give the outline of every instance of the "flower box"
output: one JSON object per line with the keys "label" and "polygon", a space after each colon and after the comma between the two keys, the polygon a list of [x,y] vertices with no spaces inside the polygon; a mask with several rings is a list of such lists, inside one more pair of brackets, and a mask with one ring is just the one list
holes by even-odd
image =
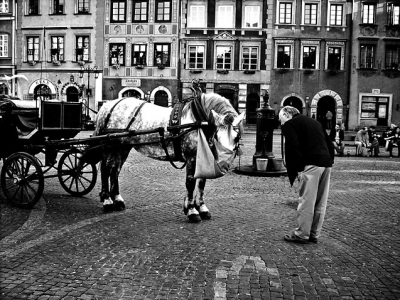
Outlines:
{"label": "flower box", "polygon": [[196,73],[194,74],[201,73],[202,73],[202,70],[194,69],[195,70],[190,70],[190,73]]}
{"label": "flower box", "polygon": [[78,63],[80,66],[84,66],[85,65],[85,61],[78,61]]}
{"label": "flower box", "polygon": [[217,70],[217,73],[222,74],[228,74],[229,72],[229,70]]}
{"label": "flower box", "polygon": [[61,62],[59,61],[54,61],[52,62],[54,66],[60,66],[61,64]]}
{"label": "flower box", "polygon": [[28,62],[30,66],[32,66],[36,65],[36,61],[30,61]]}
{"label": "flower box", "polygon": [[144,65],[136,65],[135,68],[138,69],[144,69]]}
{"label": "flower box", "polygon": [[165,69],[165,66],[163,65],[158,65],[158,69]]}
{"label": "flower box", "polygon": [[250,70],[246,69],[245,71],[244,69],[244,74],[255,74],[255,70]]}

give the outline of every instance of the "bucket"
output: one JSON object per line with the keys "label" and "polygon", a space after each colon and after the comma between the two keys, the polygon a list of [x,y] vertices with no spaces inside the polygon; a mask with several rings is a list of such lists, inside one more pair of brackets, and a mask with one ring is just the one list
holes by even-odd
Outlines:
{"label": "bucket", "polygon": [[258,171],[265,171],[267,168],[268,163],[268,159],[267,159],[260,158],[256,159],[256,166]]}
{"label": "bucket", "polygon": [[272,159],[272,164],[274,172],[275,171],[282,171],[283,168],[284,170],[283,159]]}

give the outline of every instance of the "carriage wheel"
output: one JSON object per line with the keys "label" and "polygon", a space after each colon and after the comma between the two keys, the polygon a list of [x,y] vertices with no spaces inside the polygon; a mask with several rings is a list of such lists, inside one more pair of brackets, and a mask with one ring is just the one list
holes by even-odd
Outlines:
{"label": "carriage wheel", "polygon": [[44,184],[44,175],[40,166],[35,157],[27,153],[21,152],[17,152],[8,157],[5,161],[1,173],[1,187],[6,197],[10,202],[13,205],[23,208],[32,208],[39,200],[43,194]]}
{"label": "carriage wheel", "polygon": [[82,152],[77,149],[71,149],[63,154],[59,162],[58,167],[58,176],[61,186],[70,194],[74,196],[82,196],[88,194],[94,187],[96,183],[97,179],[97,172],[96,165],[84,162],[81,163]]}

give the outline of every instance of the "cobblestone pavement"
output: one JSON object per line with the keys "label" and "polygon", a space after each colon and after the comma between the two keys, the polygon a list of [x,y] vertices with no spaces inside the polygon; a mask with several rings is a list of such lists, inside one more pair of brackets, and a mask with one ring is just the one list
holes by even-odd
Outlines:
{"label": "cobblestone pavement", "polygon": [[[331,190],[323,232],[318,244],[298,245],[285,242],[282,236],[294,227],[297,194],[289,185],[286,177],[256,177],[240,175],[233,172],[220,179],[207,181],[205,193],[206,201],[213,219],[196,224],[188,223],[181,210],[185,191],[185,172],[171,168],[170,163],[151,160],[132,152],[122,171],[121,189],[128,208],[122,212],[104,214],[98,197],[100,182],[90,194],[82,198],[72,197],[65,193],[55,178],[46,181],[43,197],[33,210],[22,210],[9,206],[0,193],[1,222],[0,259],[0,299],[274,299],[400,299],[400,197],[399,193],[400,159],[384,157],[375,158],[337,157],[332,174]],[[250,164],[254,150],[255,134],[245,134],[244,156],[240,160],[241,165]],[[279,136],[274,136],[274,153],[279,156]]]}

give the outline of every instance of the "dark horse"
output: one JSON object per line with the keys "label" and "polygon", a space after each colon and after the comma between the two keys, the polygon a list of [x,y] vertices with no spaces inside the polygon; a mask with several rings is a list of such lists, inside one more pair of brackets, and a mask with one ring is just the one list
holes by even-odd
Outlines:
{"label": "dark horse", "polygon": [[[160,145],[160,137],[158,133],[153,133],[121,138],[115,143],[103,146],[101,168],[102,190],[100,196],[105,211],[116,209],[122,211],[125,207],[124,201],[120,193],[118,179],[122,167],[132,147],[137,151],[148,157],[160,160],[167,160],[166,150]],[[98,114],[94,136],[99,136],[110,130],[126,129],[138,131],[161,127],[168,128],[172,109],[155,105],[136,98],[125,98],[108,102],[102,106]],[[245,113],[238,114],[227,99],[215,93],[200,94],[195,105],[200,106],[209,125],[210,136],[216,140],[226,148],[232,151],[237,147],[243,127],[241,123]],[[186,183],[187,195],[184,201],[184,211],[191,222],[197,222],[203,219],[209,219],[211,216],[204,202],[203,196],[206,179],[194,177],[196,166],[196,158],[199,130],[192,130],[181,137],[180,144],[183,158],[187,161],[186,170]],[[193,109],[194,101],[188,101],[183,108],[180,120],[181,125],[193,123],[197,121]],[[171,160],[177,160],[172,143],[168,144],[167,150]],[[172,135],[167,132],[166,139]],[[198,191],[194,197],[196,186]]]}

